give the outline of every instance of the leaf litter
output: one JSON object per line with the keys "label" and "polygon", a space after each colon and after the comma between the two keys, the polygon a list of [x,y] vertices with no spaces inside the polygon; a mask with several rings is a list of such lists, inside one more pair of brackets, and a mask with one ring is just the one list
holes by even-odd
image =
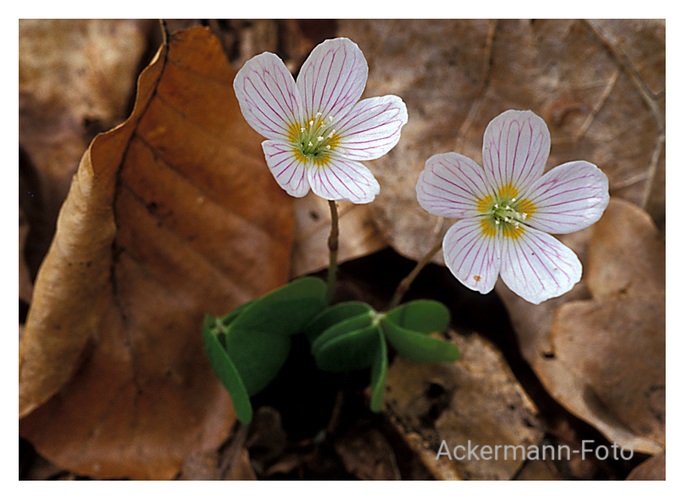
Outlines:
{"label": "leaf litter", "polygon": [[[314,22],[261,20],[211,24],[237,64],[263,50],[285,50],[285,63],[295,71],[318,40],[345,35],[357,41],[374,68],[366,90],[371,94],[397,93],[408,103],[410,119],[396,152],[377,162],[375,172],[382,186],[380,198],[347,231],[354,242],[348,258],[361,257],[387,245],[414,259],[425,249],[415,244],[419,240],[427,249],[439,238],[447,223],[420,211],[412,194],[415,178],[430,154],[452,150],[478,159],[483,126],[503,107],[538,108],[550,126],[553,141],[550,165],[581,157],[597,163],[609,175],[613,194],[646,208],[659,227],[663,227],[663,122],[658,114],[666,107],[663,86],[663,32],[658,21],[503,21],[408,21],[382,21],[342,20],[318,25]],[[416,432],[394,424],[388,408],[380,417],[369,415],[362,400],[368,397],[355,375],[327,381],[338,390],[336,398],[326,396],[317,417],[294,426],[293,419],[301,418],[298,396],[275,395],[276,389],[292,391],[292,366],[285,366],[282,380],[258,400],[257,416],[266,405],[274,404],[288,441],[266,469],[253,439],[259,428],[256,423],[239,453],[230,455],[237,467],[248,467],[239,476],[264,478],[295,477],[417,477],[447,477],[445,470],[451,469],[450,477],[591,478],[623,478],[648,455],[640,455],[627,462],[576,461],[532,462],[511,466],[504,472],[495,470],[473,471],[474,464],[448,464],[441,474],[426,467],[425,441],[415,440]],[[506,313],[496,297],[474,297],[451,284],[438,265],[428,267],[412,293],[446,302],[457,320],[468,324],[463,333],[478,331],[494,342],[493,355],[501,349],[513,371],[513,385],[531,412],[537,442],[578,443],[588,435],[601,445],[606,437],[617,437],[598,421],[588,420],[606,435],[577,420],[573,401],[546,383],[536,358],[560,362],[554,355],[557,344],[571,338],[566,332],[579,325],[563,319],[575,315],[559,306],[617,300],[611,297],[597,298],[586,278],[568,296],[548,302],[535,310],[520,308],[499,286],[497,290],[507,308]],[[411,267],[411,263],[389,249],[342,265],[339,294],[383,305],[383,297]],[[221,443],[227,439],[232,421],[225,419],[230,403],[215,393],[217,413],[224,413],[222,429],[210,445],[197,447],[184,441],[172,462],[156,470],[136,464],[115,474],[143,477],[191,471],[194,463],[196,478],[221,477],[210,471]],[[192,242],[198,237],[175,211],[176,205],[159,203],[155,198],[178,185],[165,176],[163,188],[138,179],[133,171],[130,180],[151,200],[144,211],[130,212],[136,226],[153,212],[151,223],[129,236],[125,251],[149,232],[157,236],[154,222],[178,226],[183,237]],[[628,429],[646,443],[661,443],[660,393],[653,391],[647,401],[614,397],[600,386],[594,392],[616,408],[626,404],[637,412],[640,429]],[[76,365],[75,376],[45,405],[34,412],[53,413],[56,400],[72,390],[82,376],[107,367],[108,363],[93,366],[102,338],[87,335],[85,349],[76,349],[82,357],[67,366],[65,379]],[[313,236],[307,244],[298,234],[292,254],[303,256],[289,264],[296,270],[280,281],[326,266],[325,244],[314,258],[305,245],[317,246]],[[182,135],[165,142],[166,130],[159,122],[150,126],[152,149],[161,157],[171,154],[193,163],[192,157],[178,156],[177,144],[185,144]],[[182,291],[169,293],[166,286],[138,289],[141,297],[156,295],[155,307],[186,304]],[[578,253],[590,276],[591,230],[562,239]],[[441,394],[431,416],[442,418],[441,431],[460,428],[459,419]],[[300,221],[319,222],[316,231],[325,233],[327,225],[311,213],[322,214],[317,208],[305,203],[294,206]],[[223,179],[211,196],[195,197],[196,204],[215,201],[231,183]],[[420,377],[414,383],[427,385],[433,398],[437,393],[434,374]],[[650,477],[659,477],[664,459],[645,462],[642,468],[655,467]],[[576,377],[591,387],[597,372],[587,370]],[[408,58],[406,51],[425,63],[408,66],[395,61]],[[167,327],[172,323],[167,315],[160,314],[149,320]],[[194,152],[205,161],[210,161],[217,148]],[[550,37],[547,54],[539,49],[539,37]],[[626,129],[619,117],[626,113],[636,117]],[[77,449],[83,444],[63,441],[53,446]],[[214,183],[211,169],[199,169],[208,184]],[[613,146],[617,137],[632,149],[617,151]],[[110,477],[90,467],[81,472],[96,477]],[[510,314],[516,333],[508,327],[492,328],[491,323],[507,325]],[[148,253],[146,262],[158,262],[161,253]],[[127,277],[122,271],[119,291],[126,290]],[[437,420],[421,432],[436,433]],[[658,452],[659,446],[640,448],[647,454]],[[658,371],[659,346],[651,358]],[[121,320],[110,313],[104,321],[114,323]],[[154,157],[140,155],[146,163],[155,164]],[[199,287],[205,293],[217,287],[205,284]],[[325,456],[335,469],[321,467]],[[182,261],[171,259],[188,276]],[[516,78],[525,78],[531,85],[519,85]],[[163,276],[168,270],[165,265],[155,276]],[[613,421],[613,429],[629,424]],[[235,301],[244,302],[252,290]],[[211,380],[207,372],[196,379]],[[452,385],[457,379],[450,376],[445,382]],[[448,40],[462,40],[457,48]],[[548,333],[555,322],[554,339]],[[245,277],[246,284],[260,281]],[[163,367],[177,366],[176,359]],[[647,403],[649,413],[639,411]],[[629,383],[624,394],[632,395]],[[500,311],[496,316],[482,311]],[[392,363],[390,373],[399,373]],[[140,407],[121,412],[135,413]],[[215,312],[224,315],[229,308]],[[41,446],[31,441],[40,453]],[[517,46],[516,53],[506,52]],[[577,60],[585,61],[579,69]]]}

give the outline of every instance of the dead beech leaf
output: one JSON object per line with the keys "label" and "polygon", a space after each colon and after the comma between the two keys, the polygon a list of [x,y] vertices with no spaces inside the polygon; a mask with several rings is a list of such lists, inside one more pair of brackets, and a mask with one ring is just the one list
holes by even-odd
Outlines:
{"label": "dead beech leaf", "polygon": [[214,376],[203,352],[201,326],[204,313],[224,314],[240,304],[283,284],[287,280],[294,222],[291,199],[277,186],[264,163],[260,139],[243,120],[232,87],[234,75],[217,40],[204,28],[198,27],[172,35],[140,77],[134,112],[124,124],[96,138],[83,157],[60,216],[56,236],[38,276],[20,353],[20,432],[43,456],[67,469],[94,477],[174,478],[189,455],[218,449],[235,419],[227,393]]}
{"label": "dead beech leaf", "polygon": [[[436,479],[512,479],[525,460],[521,448],[538,445],[543,436],[542,424],[537,417],[537,408],[515,378],[501,354],[486,340],[474,333],[468,336],[452,335],[460,350],[461,358],[455,363],[417,364],[398,357],[389,368],[386,386],[386,412],[398,431]],[[463,446],[465,450],[469,444],[476,450],[488,445],[493,450],[500,445],[500,452],[506,446],[519,446],[519,455],[499,453],[496,460],[494,454],[488,459],[475,459],[469,454],[463,460],[452,456],[455,446]]]}
{"label": "dead beech leaf", "polygon": [[409,119],[398,145],[372,165],[382,191],[369,208],[382,234],[393,248],[409,258],[418,259],[431,247],[440,227],[435,217],[423,210],[416,201],[415,184],[429,156],[454,151],[481,162],[483,133],[489,121],[507,109],[530,109],[544,119],[550,129],[552,144],[548,168],[573,160],[587,160],[599,166],[609,177],[612,193],[648,210],[663,226],[665,70],[664,20],[641,20],[600,22],[577,20],[340,20],[337,35],[352,38],[363,51],[371,68],[366,90],[371,95],[396,94],[407,103]]}
{"label": "dead beech leaf", "polygon": [[156,21],[150,20],[90,19],[19,19],[19,140],[21,146],[31,159],[37,178],[36,190],[40,193],[45,223],[52,231],[59,210],[67,194],[70,183],[85,149],[96,134],[109,129],[125,119],[142,57],[147,48],[147,34]]}
{"label": "dead beech leaf", "polygon": [[[610,438],[620,443],[613,427],[623,428],[657,445],[646,451],[653,453],[665,444],[665,243],[650,217],[632,204],[619,200],[613,200],[602,218],[595,226],[588,254],[587,281],[593,300],[568,302],[557,311],[550,333],[554,348],[555,361],[577,377],[582,391],[582,400],[559,393],[560,402],[571,409],[587,406],[591,413],[590,421]],[[602,416],[607,412],[621,423],[620,427],[606,421]]]}
{"label": "dead beech leaf", "polygon": [[570,293],[537,306],[527,303],[500,284],[497,289],[509,312],[520,344],[522,353],[550,394],[570,411],[595,427],[611,441],[640,453],[661,453],[663,446],[665,333],[664,240],[648,214],[626,201],[612,197],[606,212],[598,223],[578,233],[564,236],[563,241],[578,253],[584,268],[584,278]]}

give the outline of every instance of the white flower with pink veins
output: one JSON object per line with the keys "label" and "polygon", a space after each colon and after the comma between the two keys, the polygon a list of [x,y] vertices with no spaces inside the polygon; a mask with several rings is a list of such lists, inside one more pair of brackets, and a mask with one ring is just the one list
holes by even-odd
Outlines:
{"label": "white flower with pink veins", "polygon": [[459,219],[447,232],[443,241],[443,252],[445,263],[458,280],[470,289],[486,294],[494,288],[498,275],[511,290],[529,302],[536,304],[568,292],[581,278],[582,266],[574,252],[549,234],[565,234],[584,229],[599,220],[609,202],[608,179],[600,169],[587,161],[573,161],[560,165],[543,175],[550,148],[550,134],[544,121],[532,112],[509,110],[492,120],[485,131],[483,149],[483,168],[467,157],[454,153],[438,154],[428,159],[416,185],[418,201],[424,209],[435,215]]}
{"label": "white flower with pink veins", "polygon": [[295,197],[303,197],[311,190],[320,197],[329,200],[348,200],[354,203],[370,203],[380,191],[379,183],[362,161],[377,159],[393,148],[400,139],[401,128],[407,123],[407,110],[402,100],[396,96],[373,97],[359,101],[367,81],[368,67],[363,54],[356,44],[344,37],[325,41],[316,47],[302,66],[296,81],[281,60],[273,53],[263,53],[247,61],[235,77],[234,88],[242,112],[249,125],[267,139],[262,144],[267,164],[279,185],[289,194]]}

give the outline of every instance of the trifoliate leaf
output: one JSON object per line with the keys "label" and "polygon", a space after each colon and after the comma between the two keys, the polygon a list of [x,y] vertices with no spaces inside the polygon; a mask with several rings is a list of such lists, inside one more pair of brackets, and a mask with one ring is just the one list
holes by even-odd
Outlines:
{"label": "trifoliate leaf", "polygon": [[331,339],[319,346],[317,350],[313,353],[318,367],[326,371],[336,372],[367,368],[371,366],[380,341],[380,333],[377,325],[370,325],[363,328],[344,333]]}
{"label": "trifoliate leaf", "polygon": [[373,317],[376,313],[369,308],[369,310],[358,315],[344,320],[332,325],[326,329],[313,341],[311,349],[312,355],[316,356],[319,349],[324,345],[337,337],[365,328],[371,325],[373,321]]}
{"label": "trifoliate leaf", "polygon": [[402,356],[415,362],[455,362],[459,356],[458,348],[452,343],[429,336],[428,334],[445,330],[449,324],[450,318],[449,311],[442,303],[428,300],[418,300],[401,305],[388,313],[380,320],[387,339],[391,344]]}
{"label": "trifoliate leaf", "polygon": [[457,346],[447,341],[401,327],[385,318],[381,322],[386,338],[397,351],[401,355],[406,358],[418,363],[441,362],[455,362],[459,357],[459,351]]}
{"label": "trifoliate leaf", "polygon": [[220,320],[208,316],[204,328],[205,346],[212,368],[231,395],[239,419],[246,424],[251,419],[252,411],[248,398],[258,393],[275,378],[288,357],[291,345],[291,336],[302,331],[303,327],[325,307],[324,299],[326,288],[324,282],[316,278],[303,278],[241,306]]}
{"label": "trifoliate leaf", "polygon": [[267,333],[290,336],[301,332],[304,326],[325,307],[325,299],[326,285],[321,279],[310,277],[305,277],[288,284],[256,300],[237,317],[230,328],[251,332],[259,331]]}
{"label": "trifoliate leaf", "polygon": [[425,334],[442,331],[446,329],[450,321],[450,314],[448,309],[440,302],[429,300],[416,300],[399,306],[389,312],[385,315],[385,319],[394,323],[399,326],[409,330]]}
{"label": "trifoliate leaf", "polygon": [[368,305],[361,302],[344,302],[327,308],[316,316],[305,328],[304,332],[307,336],[310,342],[313,343],[319,335],[332,326],[354,317],[370,313],[373,309]]}

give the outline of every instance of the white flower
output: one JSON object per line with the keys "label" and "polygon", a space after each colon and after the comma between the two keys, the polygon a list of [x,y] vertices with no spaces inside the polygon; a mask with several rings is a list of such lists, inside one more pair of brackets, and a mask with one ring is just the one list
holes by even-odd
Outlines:
{"label": "white flower", "polygon": [[484,169],[467,157],[454,153],[435,155],[428,160],[416,186],[418,201],[425,210],[436,215],[459,219],[446,233],[443,243],[443,252],[446,265],[459,281],[469,288],[485,294],[492,290],[499,274],[510,289],[526,300],[535,304],[566,293],[581,279],[582,266],[574,252],[547,233],[562,234],[578,231],[598,221],[609,202],[608,179],[596,166],[585,161],[574,161],[563,164],[543,174],[550,148],[550,134],[543,120],[530,111],[510,111],[503,113],[490,122],[484,134],[483,155]]}
{"label": "white flower", "polygon": [[345,37],[326,41],[316,47],[302,66],[296,81],[281,60],[275,54],[263,53],[247,61],[235,78],[234,88],[242,112],[249,125],[267,139],[262,144],[267,164],[279,185],[289,194],[295,197],[304,197],[311,188],[314,193],[327,200],[347,200],[357,203],[369,203],[379,193],[380,187],[373,175],[360,161],[377,159],[394,147],[399,140],[401,129],[407,121],[406,105],[396,96],[375,97],[359,101],[367,80],[368,68],[364,55],[356,44]]}

